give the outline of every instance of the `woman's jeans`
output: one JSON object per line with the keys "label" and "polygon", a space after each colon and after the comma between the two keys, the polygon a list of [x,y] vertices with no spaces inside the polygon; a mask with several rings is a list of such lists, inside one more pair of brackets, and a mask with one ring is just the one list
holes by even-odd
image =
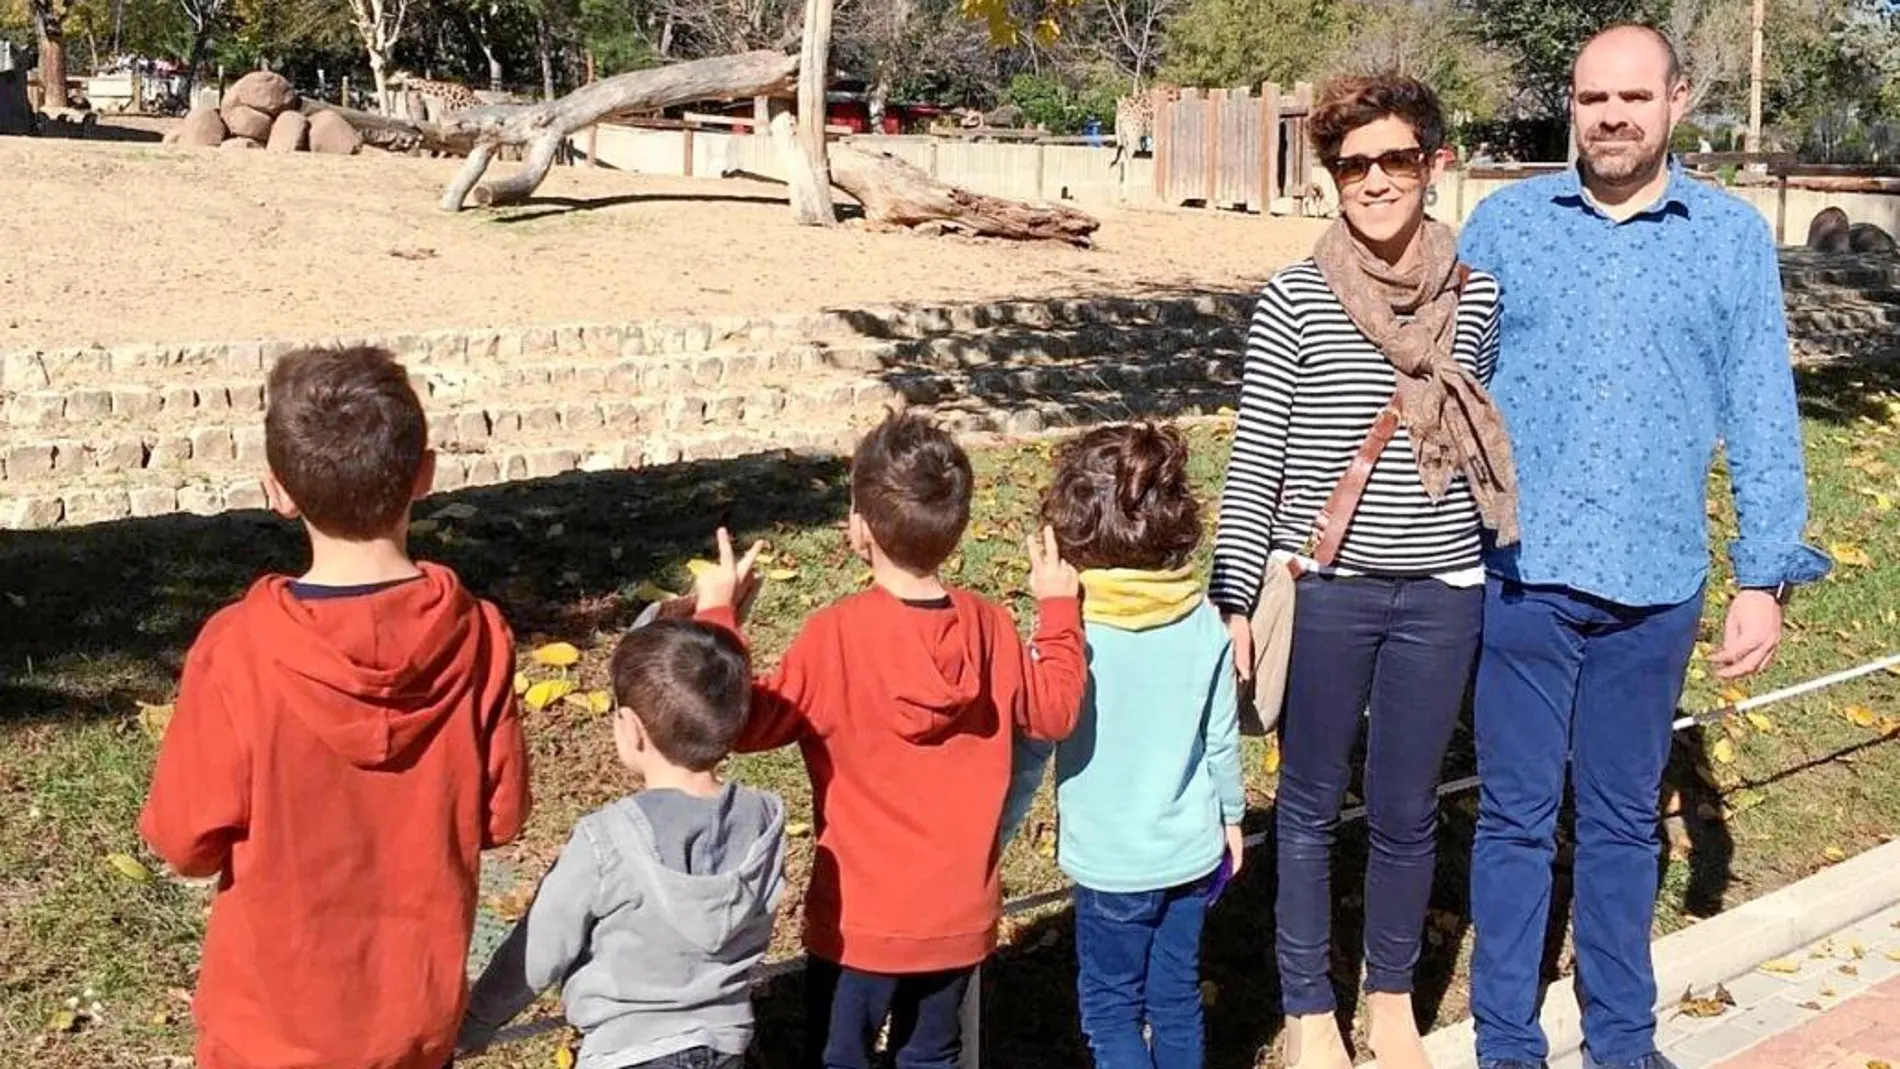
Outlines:
{"label": "woman's jeans", "polygon": [[1203,1064],[1203,1019],[1199,971],[1200,944],[1212,879],[1205,877],[1178,887],[1133,893],[1104,892],[1077,886],[1074,892],[1080,1017],[1097,1069],[1200,1069]]}
{"label": "woman's jeans", "polygon": [[1370,712],[1364,781],[1371,845],[1364,892],[1366,988],[1370,992],[1410,993],[1434,874],[1437,798],[1443,756],[1467,692],[1481,635],[1484,589],[1454,588],[1436,579],[1330,578],[1313,575],[1298,581],[1287,689],[1281,725],[1282,766],[1277,801],[1278,888],[1276,926],[1284,1011],[1289,1015],[1326,1014],[1336,1009],[1330,974],[1331,854],[1362,715]]}

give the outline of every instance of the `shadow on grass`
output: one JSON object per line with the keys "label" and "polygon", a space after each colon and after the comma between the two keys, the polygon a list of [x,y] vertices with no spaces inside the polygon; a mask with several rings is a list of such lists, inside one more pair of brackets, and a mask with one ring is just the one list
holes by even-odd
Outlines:
{"label": "shadow on grass", "polygon": [[[588,473],[431,496],[415,507],[414,553],[454,568],[473,591],[498,603],[518,635],[579,635],[624,626],[644,605],[634,592],[646,581],[679,585],[684,560],[706,554],[712,530],[722,522],[747,537],[843,521],[849,498],[841,459],[778,454],[626,472]],[[0,534],[0,653],[0,723],[66,715],[125,715],[134,699],[156,700],[169,691],[186,649],[207,618],[265,572],[299,573],[307,564],[305,543],[297,527],[260,511],[207,518],[176,516],[45,531]]]}
{"label": "shadow on grass", "polygon": [[1900,360],[1843,360],[1836,362],[1803,366],[1796,373],[1801,411],[1804,416],[1845,425],[1864,418],[1885,421],[1890,415],[1882,396],[1900,393]]}

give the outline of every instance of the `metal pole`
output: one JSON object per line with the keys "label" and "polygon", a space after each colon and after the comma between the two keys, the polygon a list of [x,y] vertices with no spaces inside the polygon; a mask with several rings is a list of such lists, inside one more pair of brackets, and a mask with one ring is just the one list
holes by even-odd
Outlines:
{"label": "metal pole", "polygon": [[1750,153],[1762,152],[1762,108],[1764,31],[1766,8],[1765,0],[1754,0],[1753,9],[1751,68],[1750,77],[1750,115],[1746,146],[1746,151]]}

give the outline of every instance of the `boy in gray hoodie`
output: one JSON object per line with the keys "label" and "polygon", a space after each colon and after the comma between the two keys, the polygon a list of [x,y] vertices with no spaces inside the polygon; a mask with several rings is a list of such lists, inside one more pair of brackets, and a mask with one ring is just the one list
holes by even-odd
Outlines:
{"label": "boy in gray hoodie", "polygon": [[612,659],[615,745],[622,763],[642,777],[645,788],[582,818],[530,906],[473,989],[457,1049],[468,1054],[484,1049],[497,1030],[549,987],[560,983],[566,1017],[584,1034],[577,1069],[739,1069],[753,1033],[750,976],[768,949],[783,881],[784,803],[771,793],[720,781],[715,772],[745,722],[752,687],[747,653],[735,637],[723,628],[688,621],[660,619],[623,637]]}

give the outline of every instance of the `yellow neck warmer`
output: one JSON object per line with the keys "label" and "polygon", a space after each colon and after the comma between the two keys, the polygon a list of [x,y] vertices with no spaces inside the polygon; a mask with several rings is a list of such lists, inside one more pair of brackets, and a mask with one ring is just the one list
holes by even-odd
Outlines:
{"label": "yellow neck warmer", "polygon": [[1171,570],[1097,569],[1081,571],[1080,578],[1084,590],[1083,609],[1086,620],[1126,630],[1147,630],[1167,625],[1184,618],[1202,603],[1203,593],[1190,565]]}

